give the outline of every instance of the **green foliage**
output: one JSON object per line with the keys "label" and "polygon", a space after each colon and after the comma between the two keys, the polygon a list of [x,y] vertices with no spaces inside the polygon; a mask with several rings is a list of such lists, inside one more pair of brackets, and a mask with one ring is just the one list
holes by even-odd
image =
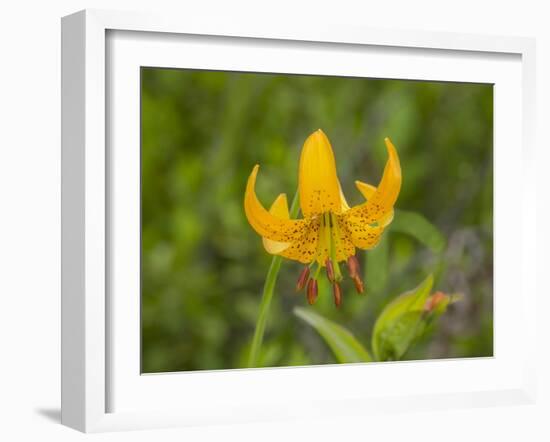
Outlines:
{"label": "green foliage", "polygon": [[388,229],[388,231],[376,248],[368,252],[365,270],[367,288],[369,292],[380,293],[386,286],[389,276],[390,265],[389,231],[401,233],[414,238],[426,247],[440,259],[442,253],[445,249],[446,245],[446,241],[444,236],[439,229],[423,216],[416,212],[396,209],[394,218]]}
{"label": "green foliage", "polygon": [[441,253],[445,249],[446,243],[445,238],[439,230],[423,216],[416,212],[400,210],[396,210],[394,219],[390,227],[393,231],[407,234],[415,238],[435,253]]}
{"label": "green foliage", "polygon": [[366,276],[367,292],[380,292],[386,286],[389,272],[389,240],[388,235],[384,235],[380,241],[377,247],[370,251],[367,257],[365,274]]}
{"label": "green foliage", "polygon": [[372,361],[370,354],[357,340],[350,331],[312,311],[305,308],[295,307],[294,314],[316,329],[331,349],[339,363],[368,362]]}
{"label": "green foliage", "polygon": [[433,276],[429,275],[418,287],[401,295],[387,305],[378,318],[375,323],[372,337],[372,346],[373,352],[377,360],[399,360],[414,340],[422,333],[423,329],[422,317],[424,306],[432,288],[433,284]]}
{"label": "green foliage", "polygon": [[[462,298],[461,296],[448,296],[441,293],[430,296],[433,283],[433,276],[429,275],[418,287],[399,296],[386,306],[375,323],[372,338],[372,349],[376,360],[381,361],[399,360],[435,320],[445,312],[450,304]],[[367,349],[361,345],[349,330],[309,310],[301,308],[295,308],[294,313],[314,328],[334,353],[338,362],[342,363],[359,362],[369,362],[373,360]]]}
{"label": "green foliage", "polygon": [[[363,342],[370,342],[375,320],[395,294],[412,288],[430,272],[437,276],[437,287],[446,292],[465,292],[464,301],[425,331],[424,335],[401,358],[415,358],[492,356],[492,258],[493,192],[492,155],[492,85],[353,78],[143,68],[141,90],[141,203],[142,213],[141,296],[142,366],[144,372],[239,368],[248,366],[253,333],[258,324],[266,276],[272,257],[265,253],[260,239],[247,223],[242,206],[245,183],[255,163],[261,165],[257,186],[259,198],[266,207],[283,191],[291,198],[296,188],[299,154],[305,138],[314,130],[321,127],[329,137],[334,149],[340,181],[350,205],[364,201],[353,185],[356,179],[377,185],[386,160],[383,137],[390,136],[399,153],[403,172],[403,186],[396,205],[396,216],[377,248],[357,255],[363,265],[366,296],[357,296],[350,280],[343,280],[343,306],[335,310],[328,283],[320,283],[317,305],[306,308],[350,330]],[[284,259],[271,300],[256,366],[280,366],[334,363],[332,351],[292,313],[295,307],[307,305],[304,294],[295,294],[294,285],[302,266]],[[418,213],[441,233],[443,242],[416,220],[403,214]]]}

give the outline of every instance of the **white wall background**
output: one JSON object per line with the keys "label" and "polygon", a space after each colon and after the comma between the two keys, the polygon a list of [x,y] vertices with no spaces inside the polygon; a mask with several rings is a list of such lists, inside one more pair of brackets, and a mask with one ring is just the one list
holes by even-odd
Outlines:
{"label": "white wall background", "polygon": [[550,121],[548,101],[550,97],[550,16],[543,1],[527,0],[513,2],[468,0],[450,2],[422,0],[374,1],[323,1],[273,0],[268,2],[239,0],[219,1],[67,0],[42,1],[20,0],[0,5],[0,202],[0,441],[36,440],[74,441],[89,438],[102,441],[203,440],[354,440],[442,440],[446,442],[472,439],[550,441],[550,359],[549,355],[550,321],[546,320],[550,306],[548,291],[540,277],[539,296],[540,399],[537,406],[508,407],[371,416],[362,421],[346,419],[238,426],[149,431],[86,436],[59,425],[60,387],[60,106],[60,17],[83,8],[165,11],[178,14],[249,18],[259,20],[316,22],[319,26],[334,23],[376,27],[533,36],[537,38],[539,186],[539,276],[546,270],[543,251],[550,246],[544,226],[550,225],[546,192],[550,187],[544,160],[549,159],[546,129]]}

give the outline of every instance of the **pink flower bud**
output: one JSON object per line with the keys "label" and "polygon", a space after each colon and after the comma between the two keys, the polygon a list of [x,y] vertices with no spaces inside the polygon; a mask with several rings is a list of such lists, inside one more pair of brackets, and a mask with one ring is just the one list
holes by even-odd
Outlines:
{"label": "pink flower bud", "polygon": [[427,299],[424,306],[424,311],[429,312],[433,311],[438,305],[446,299],[448,298],[448,295],[440,291],[439,291],[427,298]]}

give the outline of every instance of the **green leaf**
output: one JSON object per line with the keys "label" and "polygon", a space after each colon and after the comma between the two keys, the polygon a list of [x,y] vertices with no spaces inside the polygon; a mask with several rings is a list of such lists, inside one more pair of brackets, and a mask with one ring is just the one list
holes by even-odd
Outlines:
{"label": "green leaf", "polygon": [[427,323],[424,316],[424,312],[416,310],[407,312],[400,316],[394,323],[392,327],[384,329],[380,332],[380,353],[384,356],[383,360],[398,360],[404,355],[416,338],[420,337],[426,329]]}
{"label": "green leaf", "polygon": [[377,360],[395,360],[400,358],[418,335],[423,331],[423,327],[419,324],[422,320],[422,316],[425,304],[430,294],[433,284],[433,275],[430,274],[418,287],[399,296],[385,307],[385,308],[379,316],[374,326],[372,338],[372,349]]}
{"label": "green leaf", "polygon": [[440,253],[445,249],[446,241],[444,235],[431,223],[423,216],[415,212],[399,210],[395,210],[395,215],[390,227],[392,231],[404,233],[412,236],[429,248],[435,253]]}
{"label": "green leaf", "polygon": [[349,330],[335,323],[308,309],[297,307],[294,310],[294,314],[316,329],[316,330],[330,347],[339,363],[367,362],[371,362],[372,358],[367,350],[359,342]]}

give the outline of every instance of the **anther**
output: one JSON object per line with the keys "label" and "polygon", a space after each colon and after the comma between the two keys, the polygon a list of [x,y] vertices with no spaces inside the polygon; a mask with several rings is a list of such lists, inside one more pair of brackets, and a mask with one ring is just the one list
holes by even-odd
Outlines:
{"label": "anther", "polygon": [[355,278],[359,276],[360,270],[360,266],[357,257],[353,255],[349,257],[347,261],[349,273],[350,277],[355,279]]}
{"label": "anther", "polygon": [[340,307],[342,303],[342,294],[341,289],[338,283],[334,281],[333,286],[333,295],[336,308],[340,308]]}
{"label": "anther", "polygon": [[312,305],[314,304],[317,298],[318,294],[318,287],[317,280],[312,278],[313,279],[309,279],[307,286],[307,299],[309,304]]}
{"label": "anther", "polygon": [[353,279],[357,293],[362,294],[364,291],[364,287],[363,282],[359,276],[357,276],[353,278]]}
{"label": "anther", "polygon": [[300,291],[305,287],[307,283],[309,278],[310,270],[309,266],[305,266],[300,275],[297,281],[296,286],[296,292]]}

